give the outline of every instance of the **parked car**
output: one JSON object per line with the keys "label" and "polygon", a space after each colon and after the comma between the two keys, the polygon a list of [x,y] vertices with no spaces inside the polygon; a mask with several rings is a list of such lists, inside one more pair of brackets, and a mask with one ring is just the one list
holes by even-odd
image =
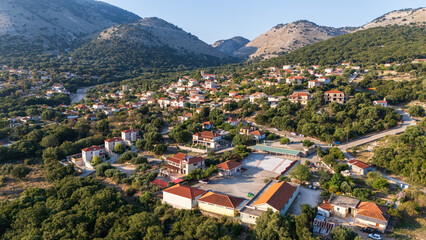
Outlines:
{"label": "parked car", "polygon": [[368,233],[375,233],[375,229],[368,227],[364,228],[362,228],[361,231]]}
{"label": "parked car", "polygon": [[382,238],[379,234],[369,234],[368,237],[372,239],[379,240],[383,239]]}
{"label": "parked car", "polygon": [[203,179],[199,180],[199,183],[208,184],[210,180],[208,179]]}
{"label": "parked car", "polygon": [[251,198],[254,197],[254,194],[250,192],[247,194],[247,197]]}

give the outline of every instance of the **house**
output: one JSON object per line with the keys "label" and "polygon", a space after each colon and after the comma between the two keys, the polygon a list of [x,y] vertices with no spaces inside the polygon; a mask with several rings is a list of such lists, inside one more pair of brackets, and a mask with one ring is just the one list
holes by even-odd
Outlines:
{"label": "house", "polygon": [[361,202],[358,206],[355,213],[355,221],[354,219],[355,224],[374,228],[384,233],[388,225],[389,220],[390,216],[387,212],[387,208],[382,206],[377,205],[376,203],[370,202]]}
{"label": "house", "polygon": [[309,93],[301,92],[297,92],[299,93],[295,93],[289,96],[288,95],[288,100],[293,103],[300,103],[302,105],[307,105],[308,101],[312,99],[312,95]]}
{"label": "house", "polygon": [[334,207],[333,205],[329,203],[324,201],[324,202],[319,205],[318,208],[318,212],[322,214],[325,217],[330,217],[330,216],[332,212]]}
{"label": "house", "polygon": [[250,135],[254,136],[253,137],[253,140],[257,141],[260,140],[265,139],[266,135],[262,131],[256,130],[251,132],[250,131]]}
{"label": "house", "polygon": [[205,83],[205,88],[208,89],[214,89],[218,87],[217,83],[213,81],[209,80],[208,79]]}
{"label": "house", "polygon": [[165,108],[169,106],[171,101],[170,100],[169,98],[163,97],[158,99],[158,104],[159,104],[161,108]]}
{"label": "house", "polygon": [[193,144],[200,144],[209,148],[215,149],[219,146],[219,142],[222,137],[221,135],[211,131],[204,131],[202,132],[193,134]]}
{"label": "house", "polygon": [[121,132],[121,137],[124,141],[128,141],[132,142],[136,141],[140,138],[139,131],[134,129],[129,129]]}
{"label": "house", "polygon": [[310,80],[312,81],[308,81],[308,88],[320,87],[322,83],[320,81],[316,80]]}
{"label": "house", "polygon": [[230,124],[231,126],[235,126],[239,124],[239,120],[235,118],[231,117],[229,117],[229,118],[226,122]]}
{"label": "house", "polygon": [[208,192],[198,199],[198,205],[200,210],[215,214],[233,217],[237,214],[237,211],[245,200],[242,198],[227,195],[213,192]]}
{"label": "house", "polygon": [[326,91],[324,95],[325,101],[327,103],[333,102],[337,102],[341,104],[344,104],[346,100],[345,94],[343,92],[336,90],[329,90],[331,91]]}
{"label": "house", "polygon": [[368,172],[373,171],[375,171],[374,167],[371,166],[367,164],[362,162],[355,159],[348,161],[349,168],[353,171],[365,176],[366,176]]}
{"label": "house", "polygon": [[303,82],[306,81],[307,78],[306,77],[298,76],[296,77],[291,77],[286,79],[286,83],[292,85],[302,85]]}
{"label": "house", "polygon": [[330,74],[335,70],[332,68],[327,68],[324,70],[326,74]]}
{"label": "house", "polygon": [[91,169],[93,169],[92,165],[91,164],[93,157],[97,156],[101,157],[104,162],[105,160],[105,155],[104,148],[102,148],[98,146],[94,146],[90,147],[82,149],[82,158],[85,166]]}
{"label": "house", "polygon": [[235,161],[230,160],[225,162],[224,162],[217,165],[217,167],[221,176],[233,176],[238,174],[241,173],[241,169],[242,163]]}
{"label": "house", "polygon": [[258,99],[265,97],[267,97],[267,95],[261,92],[256,92],[258,93],[255,93],[249,96],[250,102],[253,103]]}
{"label": "house", "polygon": [[198,204],[198,199],[207,192],[203,190],[185,185],[182,185],[178,184],[163,190],[163,203],[165,204],[169,204],[174,207],[176,208],[183,209],[191,209],[197,206]]}
{"label": "house", "polygon": [[215,125],[211,122],[209,121],[205,121],[207,122],[204,122],[201,124],[203,129],[209,130],[213,128],[214,126]]}
{"label": "house", "polygon": [[319,77],[321,78],[316,79],[323,84],[329,84],[331,80],[329,78],[323,77]]}
{"label": "house", "polygon": [[336,198],[331,201],[331,205],[333,205],[333,213],[337,216],[341,217],[345,217],[349,214],[350,215],[354,215],[357,207],[360,202],[360,200],[340,195]]}
{"label": "house", "polygon": [[178,116],[178,120],[179,122],[183,122],[189,120],[192,116],[194,114],[190,113],[187,113],[182,116]]}
{"label": "house", "polygon": [[379,105],[384,107],[388,107],[388,101],[387,103],[386,99],[384,100],[377,100],[373,101],[374,106],[375,105]]}
{"label": "house", "polygon": [[246,223],[255,224],[257,218],[262,215],[262,213],[270,209],[275,212],[279,212],[284,216],[296,198],[299,193],[299,185],[294,185],[284,181],[270,180],[259,192],[259,193],[250,200],[240,212],[241,216],[241,221]]}
{"label": "house", "polygon": [[205,166],[205,159],[201,157],[194,157],[184,153],[178,152],[180,153],[178,153],[172,157],[166,160],[166,163],[165,168],[167,169],[166,173],[168,174],[173,173],[183,174],[187,175],[191,170],[198,169],[203,169]]}
{"label": "house", "polygon": [[106,107],[105,106],[103,103],[95,103],[97,104],[93,104],[92,108],[95,110],[100,110]]}
{"label": "house", "polygon": [[236,92],[229,92],[229,97],[234,97],[238,95],[240,93]]}
{"label": "house", "polygon": [[112,152],[113,151],[115,146],[120,144],[124,145],[125,144],[123,139],[119,137],[115,137],[115,138],[108,139],[104,141],[105,147],[105,148],[108,152]]}
{"label": "house", "polygon": [[215,78],[215,74],[205,74],[205,72],[203,71],[201,71],[201,77],[206,80],[214,80]]}

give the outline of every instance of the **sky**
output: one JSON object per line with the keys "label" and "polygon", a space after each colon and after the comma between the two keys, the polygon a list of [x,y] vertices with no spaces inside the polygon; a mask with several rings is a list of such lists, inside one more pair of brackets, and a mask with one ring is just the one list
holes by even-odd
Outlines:
{"label": "sky", "polygon": [[213,0],[101,0],[132,12],[142,17],[158,17],[174,24],[210,44],[218,40],[231,38],[235,36],[242,36],[251,40],[280,23],[287,23],[298,20],[309,20],[319,25],[335,27],[354,26],[361,26],[390,11],[408,8],[426,7],[426,0],[332,0]]}

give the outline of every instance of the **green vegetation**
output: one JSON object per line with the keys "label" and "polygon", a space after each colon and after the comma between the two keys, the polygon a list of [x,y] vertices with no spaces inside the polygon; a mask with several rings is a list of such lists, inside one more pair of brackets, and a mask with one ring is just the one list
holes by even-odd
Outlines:
{"label": "green vegetation", "polygon": [[426,182],[426,175],[425,171],[426,167],[426,138],[424,129],[418,126],[409,126],[404,133],[398,136],[393,136],[388,138],[385,146],[377,147],[373,150],[374,155],[372,158],[372,163],[380,167],[382,167],[393,173],[406,177],[409,182],[424,185]]}
{"label": "green vegetation", "polygon": [[0,202],[0,234],[3,239],[22,239],[26,238],[41,239],[92,239],[96,238],[117,239],[217,239],[224,237],[223,239],[236,239],[242,231],[241,225],[227,218],[217,219],[204,217],[198,210],[189,211],[173,209],[164,205],[157,204],[150,195],[144,195],[133,205],[128,204],[118,192],[111,188],[104,187],[97,181],[90,178],[82,178],[68,177],[62,180],[55,181],[53,186],[47,189],[27,189],[18,200]]}
{"label": "green vegetation", "polygon": [[306,204],[301,206],[302,211],[302,215],[295,216],[289,215],[283,216],[278,212],[273,212],[269,210],[263,213],[256,221],[256,225],[253,232],[254,238],[259,240],[280,239],[308,240],[315,240],[319,239],[312,236],[313,220],[316,216],[317,212],[316,208],[313,208]]}
{"label": "green vegetation", "polygon": [[255,118],[257,124],[270,126],[283,130],[292,132],[296,131],[301,134],[308,136],[315,137],[330,143],[335,142],[341,142],[364,135],[371,132],[384,130],[396,126],[397,122],[401,120],[401,116],[393,108],[385,108],[377,105],[373,105],[371,95],[363,93],[356,93],[354,98],[348,100],[346,104],[342,105],[334,102],[329,105],[329,111],[325,111],[319,115],[317,107],[323,100],[322,94],[315,94],[313,101],[309,102],[308,107],[302,108],[287,101],[280,102],[276,108],[272,108],[266,111],[260,111]]}
{"label": "green vegetation", "polygon": [[308,167],[306,165],[298,164],[290,171],[289,176],[292,178],[294,178],[301,181],[308,181],[310,180],[312,176],[310,171]]}
{"label": "green vegetation", "polygon": [[299,63],[304,66],[315,65],[332,65],[344,62],[350,62],[363,65],[370,65],[383,63],[402,62],[425,57],[426,51],[426,30],[424,27],[410,26],[389,26],[369,29],[339,36],[302,48],[288,54],[259,63],[262,67],[277,66],[281,66],[285,64],[290,64]]}
{"label": "green vegetation", "polygon": [[422,107],[418,105],[413,105],[415,106],[411,106],[408,110],[408,111],[411,116],[418,117],[423,117],[425,114],[425,109]]}

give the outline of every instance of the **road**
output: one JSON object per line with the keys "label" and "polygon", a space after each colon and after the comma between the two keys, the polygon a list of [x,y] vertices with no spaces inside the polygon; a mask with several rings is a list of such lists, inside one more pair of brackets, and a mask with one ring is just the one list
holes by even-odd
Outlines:
{"label": "road", "polygon": [[408,126],[412,126],[416,125],[416,121],[411,118],[408,114],[403,111],[397,108],[397,112],[402,115],[403,123],[398,127],[389,130],[371,134],[364,136],[352,141],[348,142],[349,143],[339,145],[338,148],[344,152],[345,152],[350,148],[361,145],[371,142],[375,141],[389,135],[394,135],[399,134],[404,132]]}

